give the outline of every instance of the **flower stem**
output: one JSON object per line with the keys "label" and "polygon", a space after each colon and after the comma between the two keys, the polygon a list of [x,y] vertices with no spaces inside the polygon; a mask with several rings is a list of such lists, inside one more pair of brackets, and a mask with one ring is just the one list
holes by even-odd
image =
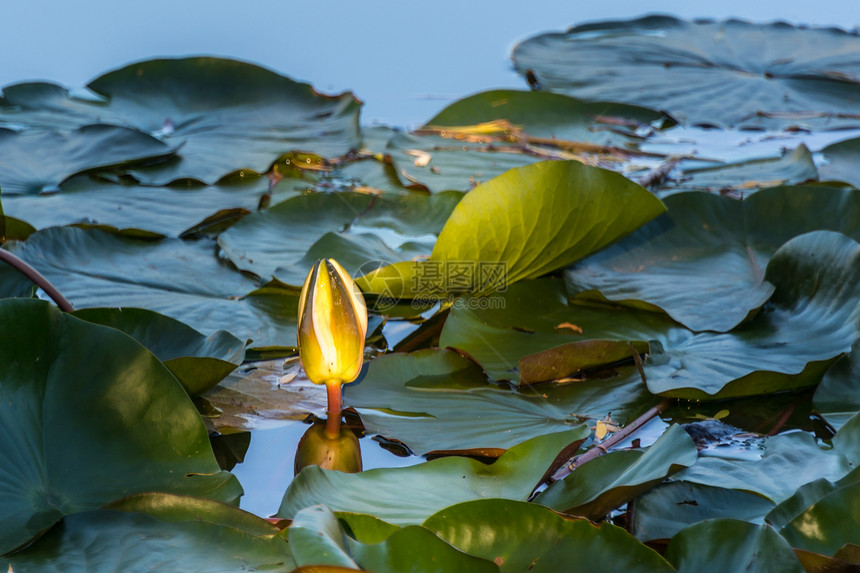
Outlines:
{"label": "flower stem", "polygon": [[53,300],[62,311],[67,312],[71,312],[75,309],[70,302],[40,273],[26,262],[4,249],[0,249],[0,260],[10,265],[37,285]]}
{"label": "flower stem", "polygon": [[326,436],[331,439],[335,439],[340,436],[342,397],[342,385],[340,381],[333,380],[326,382],[327,396],[327,405]]}

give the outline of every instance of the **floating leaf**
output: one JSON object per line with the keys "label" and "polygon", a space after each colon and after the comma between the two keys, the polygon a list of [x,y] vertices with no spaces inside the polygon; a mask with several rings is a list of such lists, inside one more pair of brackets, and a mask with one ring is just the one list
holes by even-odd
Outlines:
{"label": "floating leaf", "polygon": [[74,315],[86,321],[111,327],[126,333],[135,339],[156,355],[177,378],[190,395],[200,394],[218,383],[237,367],[244,359],[244,343],[226,331],[218,331],[207,337],[181,322],[148,310],[131,308],[94,308],[75,311]]}
{"label": "floating leaf", "polygon": [[61,290],[77,308],[112,306],[146,308],[179,320],[207,336],[225,327],[240,340],[253,339],[252,347],[295,347],[295,319],[299,293],[274,286],[258,287],[253,280],[230,268],[216,258],[216,244],[210,240],[190,241],[167,239],[159,241],[140,241],[100,231],[71,228],[50,228],[33,234],[24,242],[7,244],[10,250],[33,265]]}
{"label": "floating leaf", "polygon": [[742,521],[730,519],[717,519],[693,525],[678,533],[670,542],[665,554],[666,559],[675,566],[679,573],[745,571],[756,573],[803,573],[803,569],[787,541],[768,525],[755,525]]}
{"label": "floating leaf", "polygon": [[757,525],[763,523],[764,517],[776,506],[773,502],[759,495],[743,491],[713,486],[706,486],[683,481],[671,481],[656,487],[636,498],[633,516],[632,532],[640,541],[645,541],[670,538],[687,526],[707,520],[722,518],[732,518],[747,521]]}
{"label": "floating leaf", "polygon": [[777,129],[793,126],[817,129],[837,129],[857,126],[856,102],[860,92],[860,66],[851,55],[860,48],[859,34],[835,28],[800,28],[780,22],[764,25],[737,20],[717,21],[708,20],[684,21],[668,16],[649,16],[634,20],[597,22],[571,28],[565,33],[546,33],[526,40],[515,47],[513,57],[516,68],[538,87],[586,99],[612,100],[646,106],[667,111],[684,123]]}
{"label": "floating leaf", "polygon": [[272,71],[244,62],[208,57],[192,57],[176,59],[156,59],[135,63],[96,78],[88,86],[102,101],[78,100],[62,87],[42,83],[7,86],[0,101],[0,123],[31,126],[72,126],[100,122],[131,126],[175,144],[183,144],[178,158],[156,168],[131,170],[141,182],[157,185],[188,178],[211,184],[228,174],[244,169],[260,173],[266,171],[279,156],[289,151],[302,151],[325,156],[340,156],[359,144],[358,120],[359,102],[349,93],[333,96],[319,95],[310,85],[293,81]]}
{"label": "floating leaf", "polygon": [[432,197],[416,196],[375,197],[371,195],[351,192],[336,193],[315,193],[296,197],[248,217],[219,236],[219,244],[238,268],[252,272],[265,279],[275,275],[283,282],[298,286],[302,285],[309,269],[320,258],[336,258],[351,273],[423,254],[428,256],[436,237],[460,198],[460,193],[447,193]]}
{"label": "floating leaf", "polygon": [[679,167],[681,175],[671,182],[657,186],[656,193],[662,198],[681,191],[698,190],[738,197],[745,197],[753,194],[760,188],[797,184],[818,180],[818,173],[811,153],[803,143],[796,148],[777,158],[761,158],[714,166],[685,169],[683,161]]}
{"label": "floating leaf", "polygon": [[102,510],[79,513],[64,518],[62,525],[54,528],[30,547],[4,560],[15,573],[38,573],[46,571],[121,571],[125,573],[155,573],[167,569],[179,571],[195,571],[242,572],[252,568],[280,573],[289,573],[294,567],[289,546],[282,535],[256,536],[230,526],[204,521],[182,521],[170,523],[143,514]]}
{"label": "floating leaf", "polygon": [[465,552],[495,562],[502,573],[527,571],[534,573],[565,571],[573,573],[600,571],[650,572],[673,571],[670,565],[656,552],[635,541],[627,532],[606,522],[595,524],[585,519],[566,518],[539,505],[508,500],[487,499],[462,503],[443,509],[426,520],[423,525],[444,540]]}
{"label": "floating leaf", "polygon": [[860,480],[837,489],[818,500],[808,509],[779,531],[793,547],[830,556],[834,555],[846,544],[860,545]]}
{"label": "floating leaf", "polygon": [[0,365],[0,426],[6,460],[0,479],[3,493],[0,527],[0,553],[6,553],[28,542],[65,516],[90,509],[131,493],[159,490],[233,501],[242,493],[232,474],[219,471],[204,427],[196,411],[171,373],[148,351],[125,334],[63,314],[42,300],[0,300],[0,352],[4,353]]}
{"label": "floating leaf", "polygon": [[657,307],[693,330],[727,331],[734,327],[770,298],[774,286],[764,279],[764,271],[769,259],[779,246],[794,236],[817,229],[829,229],[842,232],[856,239],[860,238],[860,191],[820,186],[797,186],[764,190],[743,201],[696,193],[684,193],[665,198],[668,212],[607,249],[576,264],[566,271],[569,291],[580,295],[647,309]]}
{"label": "floating leaf", "polygon": [[620,451],[607,453],[580,466],[563,480],[554,482],[535,498],[535,502],[567,514],[581,516],[594,520],[600,520],[611,511],[650,489],[674,473],[695,464],[698,456],[695,446],[687,433],[679,425],[672,425],[658,440],[645,451]]}
{"label": "floating leaf", "polygon": [[386,469],[374,469],[354,474],[321,469],[315,466],[306,467],[293,481],[285,494],[277,515],[281,517],[292,518],[303,508],[318,504],[324,504],[333,510],[371,514],[396,525],[417,524],[441,509],[458,502],[490,497],[525,500],[561,451],[571,443],[585,437],[580,429],[533,438],[512,448],[489,466],[472,459],[456,457],[441,458],[410,467]]}
{"label": "floating leaf", "polygon": [[855,187],[860,187],[860,171],[856,165],[860,159],[860,138],[854,138],[830,144],[820,151],[825,158],[819,169],[822,180],[837,181],[843,181],[851,184]]}
{"label": "floating leaf", "polygon": [[645,390],[637,372],[631,366],[612,379],[595,380],[566,385],[546,385],[537,390],[529,388],[509,389],[487,383],[484,373],[471,361],[447,350],[429,349],[407,354],[393,354],[379,357],[371,362],[367,374],[360,384],[345,386],[344,403],[358,410],[366,431],[403,443],[419,456],[435,450],[466,450],[493,458],[501,451],[529,438],[552,433],[565,432],[589,419],[599,419],[611,412],[620,419],[632,410],[648,406],[653,399]]}
{"label": "floating leaf", "polygon": [[641,341],[634,343],[622,341],[600,340],[584,340],[565,344],[540,352],[525,356],[518,361],[521,384],[530,384],[561,379],[588,370],[609,366],[632,358],[634,352],[641,354],[648,352],[648,344]]}
{"label": "floating leaf", "polygon": [[215,186],[150,187],[139,185],[118,184],[88,177],[76,177],[64,183],[56,193],[15,195],[4,198],[8,213],[40,229],[52,226],[73,225],[111,227],[129,232],[136,231],[165,236],[178,237],[215,217],[220,221],[238,218],[255,210],[268,185],[266,177],[247,177]]}
{"label": "floating leaf", "polygon": [[370,543],[349,538],[333,512],[324,506],[313,506],[304,509],[297,514],[289,529],[289,537],[296,561],[300,565],[324,565],[374,571],[380,573],[455,571],[491,573],[499,570],[494,564],[454,549],[425,528],[416,525],[399,528],[395,527],[384,538]]}
{"label": "floating leaf", "polygon": [[39,130],[21,132],[0,128],[0,156],[5,157],[0,167],[0,185],[5,196],[28,195],[59,191],[58,186],[73,175],[94,169],[121,166],[135,162],[164,159],[174,154],[176,149],[145,133],[125,127],[106,125],[87,125],[67,133]]}

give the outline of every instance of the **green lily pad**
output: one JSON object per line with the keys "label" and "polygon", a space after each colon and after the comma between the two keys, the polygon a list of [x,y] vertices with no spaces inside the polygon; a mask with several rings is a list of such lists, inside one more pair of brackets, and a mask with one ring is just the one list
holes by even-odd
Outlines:
{"label": "green lily pad", "polygon": [[566,514],[586,517],[593,520],[601,519],[614,509],[649,490],[669,476],[696,463],[698,454],[690,436],[679,425],[672,425],[661,437],[644,452],[635,450],[611,452],[583,464],[564,479],[554,482],[537,496],[534,501]]}
{"label": "green lily pad", "polygon": [[849,354],[840,358],[828,369],[817,388],[813,397],[813,403],[815,408],[832,427],[838,429],[860,410],[860,341],[855,341]]}
{"label": "green lily pad", "polygon": [[326,156],[340,156],[359,144],[358,113],[361,104],[349,93],[333,96],[321,96],[308,84],[296,82],[272,71],[248,63],[211,57],[193,57],[174,59],[157,59],[135,63],[96,78],[87,86],[96,96],[85,101],[72,97],[64,88],[43,84],[22,84],[6,87],[0,105],[0,122],[31,126],[67,126],[101,122],[132,126],[182,147],[177,159],[157,167],[131,170],[136,178],[145,184],[162,185],[180,179],[192,179],[212,185],[226,175],[243,169],[261,173],[266,171],[280,155],[290,151],[301,151]]}
{"label": "green lily pad", "polygon": [[366,431],[403,443],[417,456],[439,450],[475,450],[490,456],[535,436],[568,431],[589,419],[600,419],[611,413],[620,420],[629,412],[649,403],[653,399],[644,389],[637,373],[628,371],[614,379],[542,387],[538,390],[528,388],[510,389],[487,383],[485,375],[475,363],[450,350],[428,349],[406,354],[395,353],[374,359],[361,383],[345,386],[343,403],[357,409]]}
{"label": "green lily pad", "polygon": [[66,133],[42,130],[33,130],[21,132],[0,128],[0,153],[4,158],[0,171],[0,183],[5,197],[57,192],[59,184],[76,174],[101,168],[116,167],[147,160],[162,160],[174,154],[176,149],[145,133],[125,127],[106,125],[87,125]]}
{"label": "green lily pad", "polygon": [[805,145],[801,145],[777,158],[761,158],[714,166],[684,169],[684,161],[679,166],[681,174],[669,182],[659,185],[656,190],[657,195],[662,198],[681,191],[699,190],[738,197],[745,197],[753,194],[760,189],[782,185],[792,185],[818,180],[819,175],[811,153]]}
{"label": "green lily pad", "polygon": [[787,541],[768,525],[756,525],[743,521],[731,519],[716,519],[692,525],[674,536],[670,542],[665,554],[666,559],[676,567],[678,573],[744,571],[756,573],[803,573],[804,570]]}
{"label": "green lily pad", "polygon": [[244,343],[226,331],[220,330],[207,337],[182,322],[146,309],[126,308],[93,308],[79,310],[72,314],[86,321],[111,327],[126,333],[153,352],[177,378],[190,395],[200,394],[217,384],[244,361]]}
{"label": "green lily pad", "polygon": [[738,490],[712,486],[706,486],[683,481],[672,481],[660,485],[636,498],[633,515],[632,534],[641,541],[668,539],[686,527],[707,520],[722,518],[731,518],[743,520],[758,525],[764,523],[764,517],[776,506],[772,501],[756,494]]}
{"label": "green lily pad", "polygon": [[70,516],[27,549],[6,558],[9,567],[20,573],[55,571],[111,571],[133,573],[154,573],[166,570],[190,571],[244,572],[251,568],[279,573],[288,573],[295,567],[284,535],[257,536],[236,528],[207,521],[166,522],[144,514],[102,510],[80,513]]}
{"label": "green lily pad", "polygon": [[666,208],[652,194],[618,174],[572,161],[546,161],[508,171],[468,193],[453,210],[441,232],[429,260],[407,266],[385,267],[362,278],[358,286],[371,292],[390,292],[396,296],[438,297],[447,293],[471,292],[485,294],[504,288],[524,278],[533,278],[565,266],[612,243],[663,212]]}
{"label": "green lily pad", "polygon": [[125,334],[63,314],[43,301],[9,299],[0,301],[3,366],[0,375],[2,448],[8,459],[2,474],[3,512],[0,522],[0,553],[6,553],[28,542],[65,516],[98,507],[109,501],[137,492],[159,490],[233,501],[242,493],[233,475],[219,471],[202,420],[172,374],[148,351]]}
{"label": "green lily pad", "polygon": [[818,186],[799,186],[767,189],[741,201],[699,193],[684,193],[665,198],[668,212],[635,232],[617,244],[576,264],[566,271],[569,291],[584,297],[653,310],[658,308],[693,330],[729,331],[768,300],[773,292],[773,285],[764,280],[764,269],[775,250],[793,236],[817,229],[829,229],[841,232],[856,239],[860,238],[860,194],[857,190]]}
{"label": "green lily pad", "polygon": [[156,241],[141,241],[100,231],[71,228],[49,228],[31,235],[26,241],[6,244],[10,250],[42,272],[77,308],[100,307],[133,307],[149,309],[183,322],[207,336],[225,327],[240,340],[253,339],[252,348],[278,347],[295,348],[298,292],[271,285],[258,288],[256,282],[216,259],[216,243],[208,240],[186,241],[167,239]]}
{"label": "green lily pad", "polygon": [[[386,150],[403,185],[422,186],[434,193],[446,190],[466,191],[512,168],[530,164],[542,159],[567,159],[576,157],[588,162],[619,162],[629,158],[641,140],[656,129],[671,123],[664,114],[650,109],[608,102],[587,102],[558,94],[510,90],[493,90],[476,94],[454,102],[413,133],[397,135],[391,138]],[[618,146],[612,151],[608,146]]]}
{"label": "green lily pad", "polygon": [[818,500],[808,509],[779,531],[793,547],[826,555],[834,555],[846,544],[860,544],[860,480],[837,489]]}
{"label": "green lily pad", "polygon": [[650,572],[673,571],[672,567],[656,552],[638,542],[624,530],[605,522],[596,524],[584,519],[569,519],[539,505],[502,499],[487,499],[466,502],[448,507],[429,517],[423,525],[445,541],[467,553],[495,562],[502,573],[527,571],[535,573],[566,571],[571,573],[601,571]]}
{"label": "green lily pad", "polygon": [[389,263],[422,255],[429,255],[435,238],[460,199],[460,193],[447,193],[436,196],[376,196],[351,192],[315,193],[299,196],[247,217],[219,236],[218,243],[233,263],[239,268],[265,278],[274,276],[286,284],[301,286],[310,268],[320,258],[335,258],[350,273],[358,271],[363,265]]}
{"label": "green lily pad", "polygon": [[855,187],[860,187],[860,170],[857,165],[860,154],[860,137],[832,143],[821,150],[824,160],[819,168],[820,175],[822,180],[843,181],[851,184]]}
{"label": "green lily pad", "polygon": [[755,493],[779,504],[791,497],[801,486],[820,479],[836,482],[853,470],[860,457],[860,448],[856,444],[860,439],[860,423],[855,423],[852,427],[846,424],[836,436],[833,448],[821,447],[811,435],[804,433],[792,433],[766,438],[763,455],[760,459],[746,460],[702,457],[696,465],[675,475],[674,479],[710,486],[734,489]]}
{"label": "green lily pad", "polygon": [[766,521],[777,529],[782,529],[821,500],[838,489],[851,486],[860,481],[860,469],[855,468],[840,479],[832,482],[823,478],[805,484],[797,489],[794,494],[782,502],[766,515]]}
{"label": "green lily pad", "polygon": [[261,197],[267,191],[268,181],[265,177],[248,176],[228,183],[205,187],[195,186],[153,187],[125,184],[121,185],[89,177],[76,177],[65,182],[56,193],[13,195],[4,198],[8,214],[26,221],[38,229],[63,225],[105,226],[128,231],[141,231],[151,234],[173,237],[178,237],[200,226],[212,218],[227,219],[255,211]]}
{"label": "green lily pad", "polygon": [[590,100],[611,100],[665,110],[684,123],[733,127],[779,129],[795,126],[810,129],[837,129],[857,126],[856,101],[860,94],[860,66],[851,55],[860,48],[858,33],[834,28],[801,28],[782,23],[763,25],[737,20],[717,21],[708,20],[684,21],[669,16],[649,16],[634,20],[597,22],[571,28],[565,33],[547,33],[527,39],[514,48],[513,58],[517,69],[537,87]]}
{"label": "green lily pad", "polygon": [[495,497],[525,501],[560,453],[570,444],[584,437],[580,428],[533,438],[510,449],[491,465],[467,458],[449,457],[429,461],[416,466],[386,469],[380,468],[353,474],[321,469],[316,466],[306,467],[291,483],[276,515],[292,519],[303,508],[323,503],[333,510],[370,514],[396,525],[418,524],[434,513],[452,504],[475,499]]}
{"label": "green lily pad", "polygon": [[371,543],[358,541],[348,536],[335,514],[325,506],[320,505],[306,508],[298,512],[289,529],[289,539],[296,562],[300,565],[323,565],[373,571],[379,573],[454,571],[492,572],[499,570],[494,564],[459,551],[441,540],[427,529],[416,525],[392,529],[384,539]]}

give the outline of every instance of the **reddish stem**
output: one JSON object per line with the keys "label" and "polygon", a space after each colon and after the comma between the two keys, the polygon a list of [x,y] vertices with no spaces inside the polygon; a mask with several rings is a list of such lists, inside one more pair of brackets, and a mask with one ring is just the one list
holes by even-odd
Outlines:
{"label": "reddish stem", "polygon": [[338,381],[326,381],[327,398],[326,436],[331,439],[337,439],[340,435],[342,400],[342,384]]}
{"label": "reddish stem", "polygon": [[62,311],[66,312],[70,312],[75,309],[68,300],[39,272],[27,263],[7,250],[0,249],[0,259],[10,265],[37,285],[53,300]]}

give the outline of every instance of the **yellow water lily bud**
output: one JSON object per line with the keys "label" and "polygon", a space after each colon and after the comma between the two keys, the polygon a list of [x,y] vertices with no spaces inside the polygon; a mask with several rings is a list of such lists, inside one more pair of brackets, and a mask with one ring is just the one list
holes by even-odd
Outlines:
{"label": "yellow water lily bud", "polygon": [[334,437],[330,437],[326,424],[314,423],[304,434],[298,444],[294,464],[295,475],[308,465],[316,465],[325,469],[336,470],[347,473],[355,473],[362,471],[362,461],[359,440],[349,428],[342,426],[338,429],[338,434]]}
{"label": "yellow water lily bud", "polygon": [[323,259],[318,262],[308,274],[301,292],[298,311],[298,344],[301,362],[307,376],[312,382],[329,386],[350,382],[358,377],[363,363],[364,345],[367,326],[367,315],[366,304],[362,294],[349,274],[334,259]]}

